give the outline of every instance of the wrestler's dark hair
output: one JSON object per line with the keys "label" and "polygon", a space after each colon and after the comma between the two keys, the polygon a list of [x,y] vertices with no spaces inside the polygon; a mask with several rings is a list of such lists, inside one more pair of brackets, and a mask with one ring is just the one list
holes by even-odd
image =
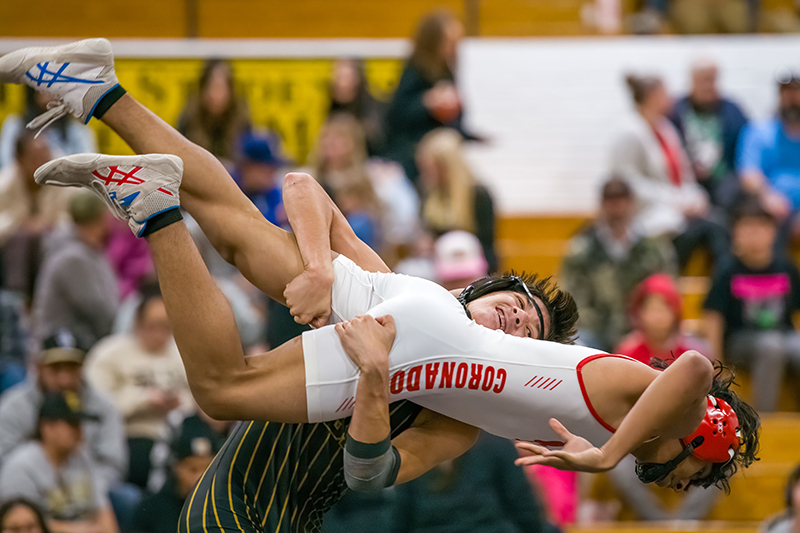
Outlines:
{"label": "wrestler's dark hair", "polygon": [[537,274],[531,274],[524,272],[518,273],[513,270],[502,275],[494,274],[473,282],[462,294],[459,298],[464,303],[468,303],[476,299],[491,293],[509,289],[498,284],[497,289],[493,287],[494,283],[517,277],[523,281],[532,295],[543,302],[550,319],[550,325],[548,333],[544,340],[565,344],[574,344],[577,333],[577,322],[579,315],[577,304],[569,293],[560,289],[551,277],[540,278]]}
{"label": "wrestler's dark hair", "polygon": [[[707,488],[713,485],[730,493],[730,478],[737,472],[740,467],[746,468],[759,459],[757,455],[759,451],[759,436],[761,425],[760,417],[754,408],[747,403],[731,390],[731,385],[739,385],[734,381],[736,372],[719,362],[715,362],[714,367],[716,371],[709,394],[728,403],[736,414],[739,421],[741,437],[739,449],[733,459],[725,463],[714,463],[710,474],[704,478],[692,481],[688,484]],[[655,368],[664,370],[674,359],[667,361],[652,358],[650,365]]]}

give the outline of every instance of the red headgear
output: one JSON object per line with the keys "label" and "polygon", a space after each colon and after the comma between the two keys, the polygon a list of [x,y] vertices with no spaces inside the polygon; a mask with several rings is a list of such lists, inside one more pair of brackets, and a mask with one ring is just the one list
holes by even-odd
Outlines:
{"label": "red headgear", "polygon": [[717,463],[726,463],[733,458],[739,447],[740,428],[737,415],[727,402],[711,395],[707,396],[707,409],[705,417],[696,431],[679,441],[685,446],[699,436],[703,436],[703,442],[693,450],[692,455],[702,460]]}

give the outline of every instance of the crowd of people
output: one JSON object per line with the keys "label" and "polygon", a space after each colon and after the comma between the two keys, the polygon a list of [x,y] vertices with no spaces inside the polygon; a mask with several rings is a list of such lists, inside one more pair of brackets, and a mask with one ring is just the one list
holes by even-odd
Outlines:
{"label": "crowd of people", "polygon": [[[147,247],[109,215],[103,202],[91,193],[36,185],[32,174],[42,164],[58,156],[97,150],[91,130],[68,117],[57,120],[37,139],[23,125],[47,107],[41,96],[29,89],[23,113],[7,117],[0,133],[0,514],[0,532],[30,524],[30,531],[110,533],[173,531],[184,500],[223,443],[234,422],[219,422],[205,415],[193,402]],[[754,404],[761,412],[775,410],[786,368],[800,372],[800,339],[791,320],[800,307],[800,275],[787,251],[800,226],[800,77],[790,72],[778,80],[779,108],[774,119],[756,123],[719,91],[717,65],[704,59],[692,65],[692,91],[674,102],[659,77],[628,75],[633,110],[611,151],[597,217],[570,240],[559,275],[559,284],[573,294],[580,310],[579,343],[656,365],[691,349],[752,372]],[[358,236],[376,250],[395,271],[431,279],[452,290],[502,268],[495,240],[496,217],[491,192],[473,171],[465,155],[465,143],[483,140],[465,127],[455,67],[463,26],[453,15],[440,10],[422,19],[396,92],[388,103],[372,95],[360,61],[345,57],[333,63],[329,88],[331,106],[306,166],[340,208]],[[399,531],[434,530],[458,517],[463,531],[547,531],[578,516],[576,475],[534,468],[524,472],[512,464],[516,452],[508,442],[486,435],[471,452],[409,484],[377,496],[351,495],[330,512],[324,531],[373,531],[380,522]],[[196,91],[187,102],[175,128],[221,160],[246,195],[269,221],[290,230],[282,203],[282,175],[296,165],[281,152],[281,139],[253,123],[229,62],[210,59],[203,68]],[[217,254],[197,224],[184,215],[210,272],[231,304],[245,349],[257,354],[303,332],[284,307],[268,300]],[[684,331],[678,276],[698,247],[708,248],[714,265],[700,331]],[[638,486],[631,467],[624,463],[610,476],[620,492],[638,500],[641,519],[668,518]],[[702,519],[716,500],[716,489],[693,489],[676,517]],[[540,499],[537,482],[550,486],[546,500]]]}

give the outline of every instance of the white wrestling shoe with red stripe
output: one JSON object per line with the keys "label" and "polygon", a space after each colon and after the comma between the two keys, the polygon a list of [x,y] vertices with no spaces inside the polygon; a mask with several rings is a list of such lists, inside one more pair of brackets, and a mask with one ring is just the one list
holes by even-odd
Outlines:
{"label": "white wrestling shoe with red stripe", "polygon": [[82,187],[94,191],[105,201],[116,217],[127,222],[136,236],[141,237],[149,220],[154,216],[179,207],[179,191],[183,170],[183,162],[178,156],[163,154],[150,154],[134,156],[113,156],[97,154],[76,154],[51,161],[41,166],[35,173],[35,179],[38,184],[65,187]]}
{"label": "white wrestling shoe with red stripe", "polygon": [[103,97],[119,85],[114,68],[114,59],[110,42],[105,39],[88,39],[58,46],[25,48],[11,52],[0,57],[0,82],[20,84],[25,84],[40,92],[50,95],[55,99],[48,105],[48,111],[36,118],[27,126],[31,129],[42,129],[70,112],[84,123],[88,123],[97,104]]}

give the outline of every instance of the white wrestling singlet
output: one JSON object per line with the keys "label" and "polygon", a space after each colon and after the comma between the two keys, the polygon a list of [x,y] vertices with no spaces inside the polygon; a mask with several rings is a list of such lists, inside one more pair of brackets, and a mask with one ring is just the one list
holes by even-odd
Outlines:
{"label": "white wrestling singlet", "polygon": [[[393,315],[398,332],[390,356],[390,401],[408,399],[434,411],[504,437],[532,441],[555,447],[564,444],[549,425],[549,418],[557,418],[572,432],[599,446],[606,442],[614,430],[597,416],[586,395],[580,369],[593,358],[614,356],[593,349],[516,337],[486,328],[469,319],[460,303],[447,291],[433,282],[397,274],[367,273],[341,255],[334,262],[333,312],[336,322],[367,312],[372,316]],[[303,334],[308,414],[310,423],[342,418],[352,414],[359,372],[345,352],[332,325]]]}

